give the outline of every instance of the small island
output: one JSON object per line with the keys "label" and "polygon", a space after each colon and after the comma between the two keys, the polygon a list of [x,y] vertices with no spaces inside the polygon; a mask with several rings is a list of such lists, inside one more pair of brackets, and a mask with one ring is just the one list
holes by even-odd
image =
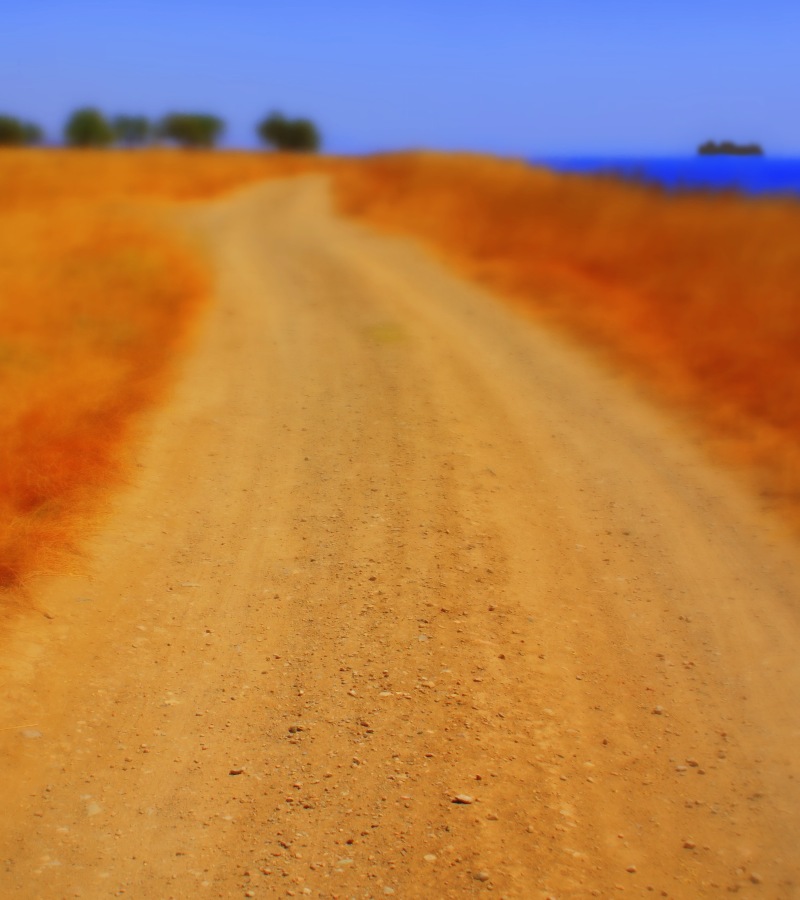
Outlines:
{"label": "small island", "polygon": [[726,140],[718,143],[713,141],[707,141],[699,146],[697,151],[699,155],[710,156],[723,155],[746,156],[763,156],[764,152],[761,146],[757,143],[745,144],[737,144],[731,141]]}

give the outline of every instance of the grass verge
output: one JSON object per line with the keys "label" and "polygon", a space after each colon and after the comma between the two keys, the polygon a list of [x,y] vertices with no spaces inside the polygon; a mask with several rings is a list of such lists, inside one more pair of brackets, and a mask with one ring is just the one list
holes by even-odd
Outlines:
{"label": "grass verge", "polygon": [[672,409],[687,412],[720,458],[746,472],[767,504],[778,508],[800,526],[800,201],[691,194],[670,197],[659,190],[606,179],[559,175],[520,163],[481,157],[424,155],[378,157],[360,170],[345,170],[337,183],[340,209],[384,230],[417,236],[456,269],[543,320],[573,336],[633,376]]}
{"label": "grass verge", "polygon": [[[135,415],[162,392],[170,361],[186,336],[190,320],[208,289],[203,267],[165,226],[157,225],[153,215],[114,203],[62,199],[45,205],[37,199],[6,209],[0,219],[0,271],[4,287],[0,299],[0,588],[19,587],[32,572],[56,570],[63,565],[103,489],[120,477],[123,446]],[[20,599],[19,592],[6,592],[7,607]]]}

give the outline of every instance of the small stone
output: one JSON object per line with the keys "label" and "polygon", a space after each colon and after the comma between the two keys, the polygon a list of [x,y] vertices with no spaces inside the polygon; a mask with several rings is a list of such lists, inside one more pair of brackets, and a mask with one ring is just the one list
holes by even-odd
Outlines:
{"label": "small stone", "polygon": [[290,726],[288,730],[290,734],[294,734],[304,731],[304,726],[296,724],[291,726]]}
{"label": "small stone", "polygon": [[686,758],[686,763],[690,766],[695,768],[699,766],[699,762],[696,759],[692,758]]}
{"label": "small stone", "polygon": [[754,884],[762,884],[762,879],[760,875],[756,873],[751,873],[750,877],[750,881]]}
{"label": "small stone", "polygon": [[664,709],[662,706],[658,705],[652,709],[652,714],[655,715],[663,715]]}
{"label": "small stone", "polygon": [[696,843],[692,841],[686,839],[683,843],[683,848],[685,849],[692,850],[696,848]]}
{"label": "small stone", "polygon": [[634,865],[630,865],[626,868],[626,872],[630,873],[631,874],[635,874],[637,871],[637,867]]}
{"label": "small stone", "polygon": [[436,861],[437,860],[437,856],[433,853],[429,853],[424,856],[424,860],[430,863],[432,863]]}
{"label": "small stone", "polygon": [[233,776],[237,776],[243,774],[244,770],[243,768],[239,767],[234,767],[236,768],[231,768],[229,771],[229,775]]}
{"label": "small stone", "polygon": [[455,804],[468,805],[474,803],[474,798],[469,795],[461,793],[456,795],[452,798],[451,802]]}
{"label": "small stone", "polygon": [[478,881],[483,882],[489,881],[490,876],[488,872],[482,871],[478,871],[473,874],[473,878]]}

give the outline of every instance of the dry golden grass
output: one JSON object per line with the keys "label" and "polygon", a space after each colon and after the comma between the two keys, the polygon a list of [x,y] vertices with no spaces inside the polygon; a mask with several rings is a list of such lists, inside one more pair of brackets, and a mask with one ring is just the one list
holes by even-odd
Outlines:
{"label": "dry golden grass", "polygon": [[65,200],[104,201],[114,198],[145,200],[197,200],[213,197],[269,177],[284,177],[311,171],[326,171],[335,169],[339,161],[329,158],[287,154],[263,154],[243,152],[180,151],[164,149],[134,151],[92,150],[68,151],[54,148],[50,150],[3,150],[0,156],[0,191],[4,209],[27,208],[36,203],[48,204]]}
{"label": "dry golden grass", "polygon": [[671,198],[659,191],[605,179],[558,175],[519,163],[479,157],[423,155],[376,158],[361,170],[341,173],[339,193],[341,209],[387,230],[415,234],[466,274],[579,338],[647,384],[663,400],[690,413],[712,443],[715,454],[748,471],[761,493],[800,523],[800,202],[695,194]]}
{"label": "dry golden grass", "polygon": [[[159,393],[168,363],[206,289],[203,268],[173,237],[142,212],[90,198],[78,200],[64,189],[56,199],[31,175],[29,197],[16,182],[13,206],[0,214],[0,269],[3,285],[0,308],[0,586],[18,585],[31,571],[51,568],[62,560],[100,488],[118,476],[120,453],[132,416]],[[55,164],[41,170],[48,178],[59,168]],[[36,166],[41,157],[30,156]],[[20,159],[11,157],[18,170]]]}
{"label": "dry golden grass", "polygon": [[[205,268],[167,224],[162,201],[202,199],[271,176],[289,175],[310,167],[304,158],[242,154],[189,154],[164,150],[133,153],[42,150],[0,152],[0,274],[4,286],[0,297],[0,588],[17,587],[32,573],[63,567],[108,484],[116,483],[124,469],[124,444],[137,413],[157,398],[165,386],[171,360],[184,338],[208,288]],[[8,610],[21,595],[6,591],[4,607]]]}
{"label": "dry golden grass", "polygon": [[17,584],[34,570],[46,569],[73,540],[99,491],[119,474],[122,447],[135,414],[159,395],[168,369],[205,291],[205,269],[151,211],[161,202],[205,199],[265,178],[321,171],[332,175],[338,207],[376,227],[417,237],[469,276],[602,351],[679,408],[691,410],[722,452],[758,476],[758,484],[797,516],[800,509],[800,323],[800,203],[701,197],[668,199],[656,191],[605,181],[559,176],[518,163],[482,157],[409,154],[354,160],[238,153],[9,151],[0,154],[0,276],[0,585]]}

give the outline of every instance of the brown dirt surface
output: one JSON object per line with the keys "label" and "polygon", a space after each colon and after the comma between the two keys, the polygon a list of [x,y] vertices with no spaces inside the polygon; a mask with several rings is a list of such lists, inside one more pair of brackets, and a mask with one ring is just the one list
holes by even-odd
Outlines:
{"label": "brown dirt surface", "polygon": [[0,897],[128,897],[641,897],[800,897],[800,788],[798,546],[729,477],[710,467],[680,424],[653,410],[631,384],[448,272],[411,243],[377,236],[331,215],[324,178],[312,177],[255,187],[182,213],[182,226],[206,247],[217,272],[216,294],[169,400],[145,422],[133,475],[87,550],[86,572],[32,584],[38,609],[6,638],[0,675]]}

